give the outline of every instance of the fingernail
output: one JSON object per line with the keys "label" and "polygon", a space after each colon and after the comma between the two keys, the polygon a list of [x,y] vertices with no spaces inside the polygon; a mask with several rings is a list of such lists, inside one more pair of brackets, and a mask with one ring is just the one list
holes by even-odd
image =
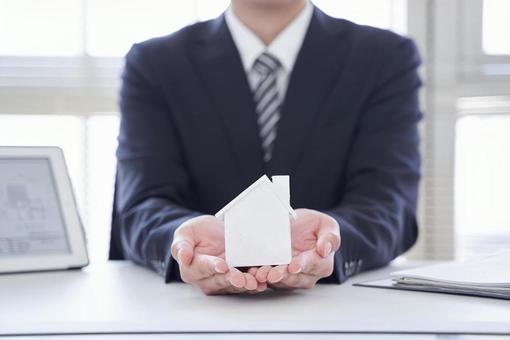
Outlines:
{"label": "fingernail", "polygon": [[327,256],[331,253],[332,247],[331,243],[328,242],[325,247],[325,256]]}
{"label": "fingernail", "polygon": [[255,276],[258,282],[259,281],[261,283],[265,283],[267,280],[267,275],[263,276],[262,277],[259,273],[259,275],[255,275]]}
{"label": "fingernail", "polygon": [[280,273],[276,273],[278,274],[274,274],[270,280],[270,281],[274,283],[278,282],[283,279],[283,275]]}
{"label": "fingernail", "polygon": [[218,264],[217,262],[214,266],[214,268],[215,272],[220,273],[221,273],[221,270],[219,262]]}
{"label": "fingernail", "polygon": [[214,267],[214,270],[218,273],[224,273],[225,271],[223,267],[222,269],[221,263],[216,263]]}
{"label": "fingernail", "polygon": [[244,285],[241,283],[235,282],[235,280],[231,280],[231,284],[235,287],[238,288],[242,288]]}
{"label": "fingernail", "polygon": [[303,268],[302,268],[301,264],[300,266],[298,266],[296,270],[293,271],[294,274],[297,274],[301,272]]}

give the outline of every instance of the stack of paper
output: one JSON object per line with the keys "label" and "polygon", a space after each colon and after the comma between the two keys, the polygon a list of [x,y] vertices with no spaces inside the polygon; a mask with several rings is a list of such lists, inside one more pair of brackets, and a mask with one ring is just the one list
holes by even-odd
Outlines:
{"label": "stack of paper", "polygon": [[501,298],[506,299],[510,299],[510,252],[506,252],[484,258],[465,262],[457,262],[447,263],[423,267],[415,269],[399,271],[391,274],[392,282],[394,288],[450,293]]}

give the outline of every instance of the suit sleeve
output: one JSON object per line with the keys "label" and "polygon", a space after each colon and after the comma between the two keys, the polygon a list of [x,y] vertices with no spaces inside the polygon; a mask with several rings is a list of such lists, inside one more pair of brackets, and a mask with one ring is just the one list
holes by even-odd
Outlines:
{"label": "suit sleeve", "polygon": [[171,110],[164,98],[161,87],[155,80],[154,74],[142,56],[140,45],[134,45],[126,57],[126,62],[122,78],[120,97],[121,119],[117,153],[116,215],[116,223],[120,231],[120,246],[125,258],[153,269],[165,277],[165,281],[181,280],[177,265],[171,256],[170,249],[174,232],[181,223],[200,214],[189,208],[192,202],[190,184],[177,131],[172,121]]}
{"label": "suit sleeve", "polygon": [[382,60],[375,85],[362,111],[358,127],[351,149],[347,164],[347,184],[340,205],[326,212],[338,221],[342,238],[341,248],[335,255],[335,265],[334,274],[322,281],[340,283],[358,272],[383,266],[412,246],[417,238],[416,210],[420,169],[418,122],[422,118],[418,102],[418,89],[422,85],[416,70],[421,62],[413,41],[401,37],[395,47],[385,46],[386,52]]}

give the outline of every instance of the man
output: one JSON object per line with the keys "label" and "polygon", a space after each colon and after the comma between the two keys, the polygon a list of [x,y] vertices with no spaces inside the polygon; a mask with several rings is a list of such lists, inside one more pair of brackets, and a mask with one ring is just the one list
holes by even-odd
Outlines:
{"label": "man", "polygon": [[[383,266],[413,245],[417,236],[415,215],[420,166],[417,125],[421,117],[418,107],[417,91],[421,84],[416,72],[420,61],[413,43],[393,33],[329,17],[305,0],[232,0],[230,8],[219,18],[187,27],[174,34],[134,45],[127,55],[120,100],[122,117],[119,137],[117,182],[110,257],[128,259],[156,270],[168,281],[181,280],[196,285],[207,294],[259,292],[269,287],[276,289],[311,288],[318,282],[341,282],[360,271]],[[212,215],[265,172],[269,175],[288,174],[291,179],[291,203],[299,217],[291,221],[293,260],[288,266],[250,268],[244,271],[228,267],[224,259],[223,223]]]}

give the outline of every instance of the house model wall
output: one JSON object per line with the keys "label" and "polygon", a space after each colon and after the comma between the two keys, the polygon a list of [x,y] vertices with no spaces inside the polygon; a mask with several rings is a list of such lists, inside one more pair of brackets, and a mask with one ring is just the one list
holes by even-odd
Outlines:
{"label": "house model wall", "polygon": [[273,176],[273,183],[264,175],[245,190],[215,215],[224,220],[225,230],[225,241],[226,261],[230,267],[237,267],[286,264],[290,263],[292,254],[291,247],[290,216],[296,216],[290,204],[289,176]]}

